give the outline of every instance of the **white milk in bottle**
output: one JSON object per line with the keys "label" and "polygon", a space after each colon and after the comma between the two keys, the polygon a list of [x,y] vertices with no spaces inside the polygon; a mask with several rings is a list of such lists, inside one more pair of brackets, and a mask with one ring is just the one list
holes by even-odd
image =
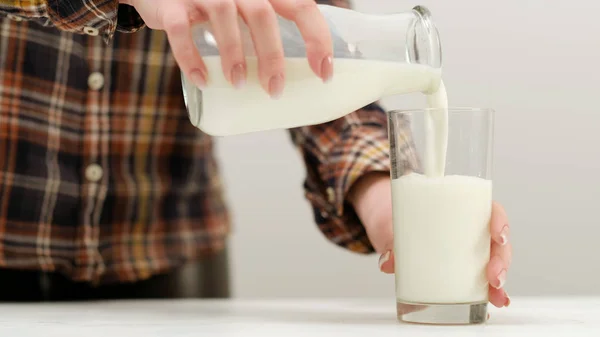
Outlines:
{"label": "white milk in bottle", "polygon": [[[204,115],[197,126],[210,135],[224,136],[278,128],[288,128],[328,122],[348,114],[387,95],[428,91],[440,79],[440,70],[422,65],[393,62],[342,58],[334,60],[334,74],[331,80],[325,83],[315,75],[305,57],[285,57],[285,89],[278,99],[271,98],[260,84],[258,76],[258,66],[256,57],[247,57],[247,80],[243,88],[237,89],[230,84],[223,74],[219,56],[209,56],[203,58],[210,75],[207,86],[202,91],[201,110],[206,111],[218,111],[218,113]],[[197,92],[189,81],[187,92]]]}
{"label": "white milk in bottle", "polygon": [[425,127],[426,146],[424,152],[424,174],[410,173],[392,181],[393,210],[396,280],[396,294],[398,302],[428,304],[451,304],[488,302],[488,283],[486,277],[486,267],[489,260],[490,244],[489,222],[492,202],[492,181],[476,177],[455,175],[445,176],[446,153],[448,138],[448,102],[445,87],[442,82],[438,91],[428,96],[428,107],[441,109],[427,113]]}

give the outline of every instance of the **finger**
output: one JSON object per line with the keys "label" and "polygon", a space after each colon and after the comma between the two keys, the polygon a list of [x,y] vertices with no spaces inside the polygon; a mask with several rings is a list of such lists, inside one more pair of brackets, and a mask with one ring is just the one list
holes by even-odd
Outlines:
{"label": "finger", "polygon": [[508,241],[509,233],[509,227],[507,215],[503,207],[498,203],[494,202],[492,206],[492,213],[490,221],[490,230],[492,237],[494,241],[501,245],[505,245]]}
{"label": "finger", "polygon": [[492,242],[491,245],[490,254],[490,258],[497,256],[502,260],[505,269],[509,269],[511,265],[512,261],[512,246],[510,242],[503,246],[502,246],[495,242]]}
{"label": "finger", "polygon": [[393,274],[395,269],[394,266],[395,264],[394,259],[394,255],[392,250],[388,250],[387,252],[383,253],[380,257],[379,261],[379,265],[380,271],[381,271],[388,274]]}
{"label": "finger", "polygon": [[162,14],[163,16],[162,20],[174,57],[180,68],[186,75],[197,87],[201,88],[205,86],[207,81],[207,71],[204,63],[198,51],[193,42],[190,27],[191,27],[189,18],[190,16],[189,9],[177,2],[166,7]]}
{"label": "finger", "polygon": [[258,59],[259,78],[264,89],[274,98],[278,98],[283,92],[285,79],[284,74],[285,65],[283,48],[276,14],[268,0],[254,0],[250,1],[240,0],[236,0],[239,12],[248,26],[254,45]]}
{"label": "finger", "polygon": [[213,0],[199,2],[203,9],[207,14],[212,26],[215,39],[220,53],[222,70],[228,81],[238,88],[245,84],[246,78],[246,65],[243,50],[240,29],[238,22],[238,13],[237,6],[234,0]]}
{"label": "finger", "polygon": [[504,262],[500,256],[495,255],[491,257],[489,264],[488,262],[487,272],[486,270],[487,278],[489,283],[493,288],[500,289],[505,285],[507,274],[507,269]]}
{"label": "finger", "polygon": [[333,48],[332,39],[328,24],[318,8],[314,0],[270,0],[273,7],[278,14],[289,20],[294,21],[303,37],[306,45],[307,58],[314,73],[325,81],[327,81],[333,76],[333,62],[332,58],[333,52]]}
{"label": "finger", "polygon": [[502,289],[498,289],[491,287],[489,287],[489,302],[493,304],[495,306],[499,308],[504,307],[508,307],[510,304],[510,298],[506,292],[506,291]]}

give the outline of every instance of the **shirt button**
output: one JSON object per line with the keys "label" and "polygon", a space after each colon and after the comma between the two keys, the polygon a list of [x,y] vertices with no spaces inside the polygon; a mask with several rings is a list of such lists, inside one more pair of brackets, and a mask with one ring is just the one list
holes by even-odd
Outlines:
{"label": "shirt button", "polygon": [[332,187],[328,187],[326,191],[327,191],[327,196],[328,200],[330,203],[334,203],[335,201],[335,192],[333,188]]}
{"label": "shirt button", "polygon": [[98,29],[97,29],[93,27],[84,27],[83,31],[84,31],[85,34],[92,36],[97,36],[99,33]]}
{"label": "shirt button", "polygon": [[101,73],[97,72],[93,72],[88,78],[88,85],[90,89],[94,90],[98,90],[102,88],[104,84],[104,77]]}
{"label": "shirt button", "polygon": [[7,17],[8,18],[10,19],[18,22],[23,20],[22,18],[12,14],[8,14]]}
{"label": "shirt button", "polygon": [[97,164],[90,164],[86,169],[85,173],[86,179],[92,182],[97,182],[102,178],[103,174],[103,170],[101,166]]}

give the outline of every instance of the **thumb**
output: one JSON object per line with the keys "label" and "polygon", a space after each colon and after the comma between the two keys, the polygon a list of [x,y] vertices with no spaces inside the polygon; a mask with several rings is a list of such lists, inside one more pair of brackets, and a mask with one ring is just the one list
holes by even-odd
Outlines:
{"label": "thumb", "polygon": [[357,214],[364,226],[367,234],[376,252],[380,255],[378,268],[383,272],[388,273],[394,273],[393,234],[392,209],[391,191],[390,187],[391,183],[389,175],[373,173],[358,180],[352,189],[350,200],[354,207]]}
{"label": "thumb", "polygon": [[379,270],[385,273],[390,274],[394,273],[394,256],[393,249],[389,249],[391,250],[388,250],[380,256],[379,261]]}

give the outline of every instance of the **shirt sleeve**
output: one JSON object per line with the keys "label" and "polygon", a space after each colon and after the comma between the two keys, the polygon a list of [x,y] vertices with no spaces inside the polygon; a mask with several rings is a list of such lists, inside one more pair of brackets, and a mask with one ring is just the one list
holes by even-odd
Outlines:
{"label": "shirt sleeve", "polygon": [[[326,238],[337,245],[358,253],[373,253],[374,249],[361,222],[347,198],[348,191],[358,179],[370,172],[390,172],[390,147],[388,138],[387,115],[379,105],[374,103],[337,120],[323,124],[292,129],[291,134],[293,142],[298,148],[306,165],[307,173],[304,183],[305,195],[312,207],[316,223]],[[404,130],[398,130],[403,135],[397,138],[405,142],[407,147],[412,146],[409,124],[404,122]],[[408,155],[398,167],[404,170],[411,170],[415,165],[417,160]],[[406,150],[407,155],[413,152]]]}
{"label": "shirt sleeve", "polygon": [[110,41],[116,31],[131,33],[143,28],[144,22],[133,6],[120,4],[118,0],[0,0],[0,13],[20,20],[24,19],[38,22],[46,26],[53,26],[61,30],[80,34],[99,35],[103,37],[106,42]]}

